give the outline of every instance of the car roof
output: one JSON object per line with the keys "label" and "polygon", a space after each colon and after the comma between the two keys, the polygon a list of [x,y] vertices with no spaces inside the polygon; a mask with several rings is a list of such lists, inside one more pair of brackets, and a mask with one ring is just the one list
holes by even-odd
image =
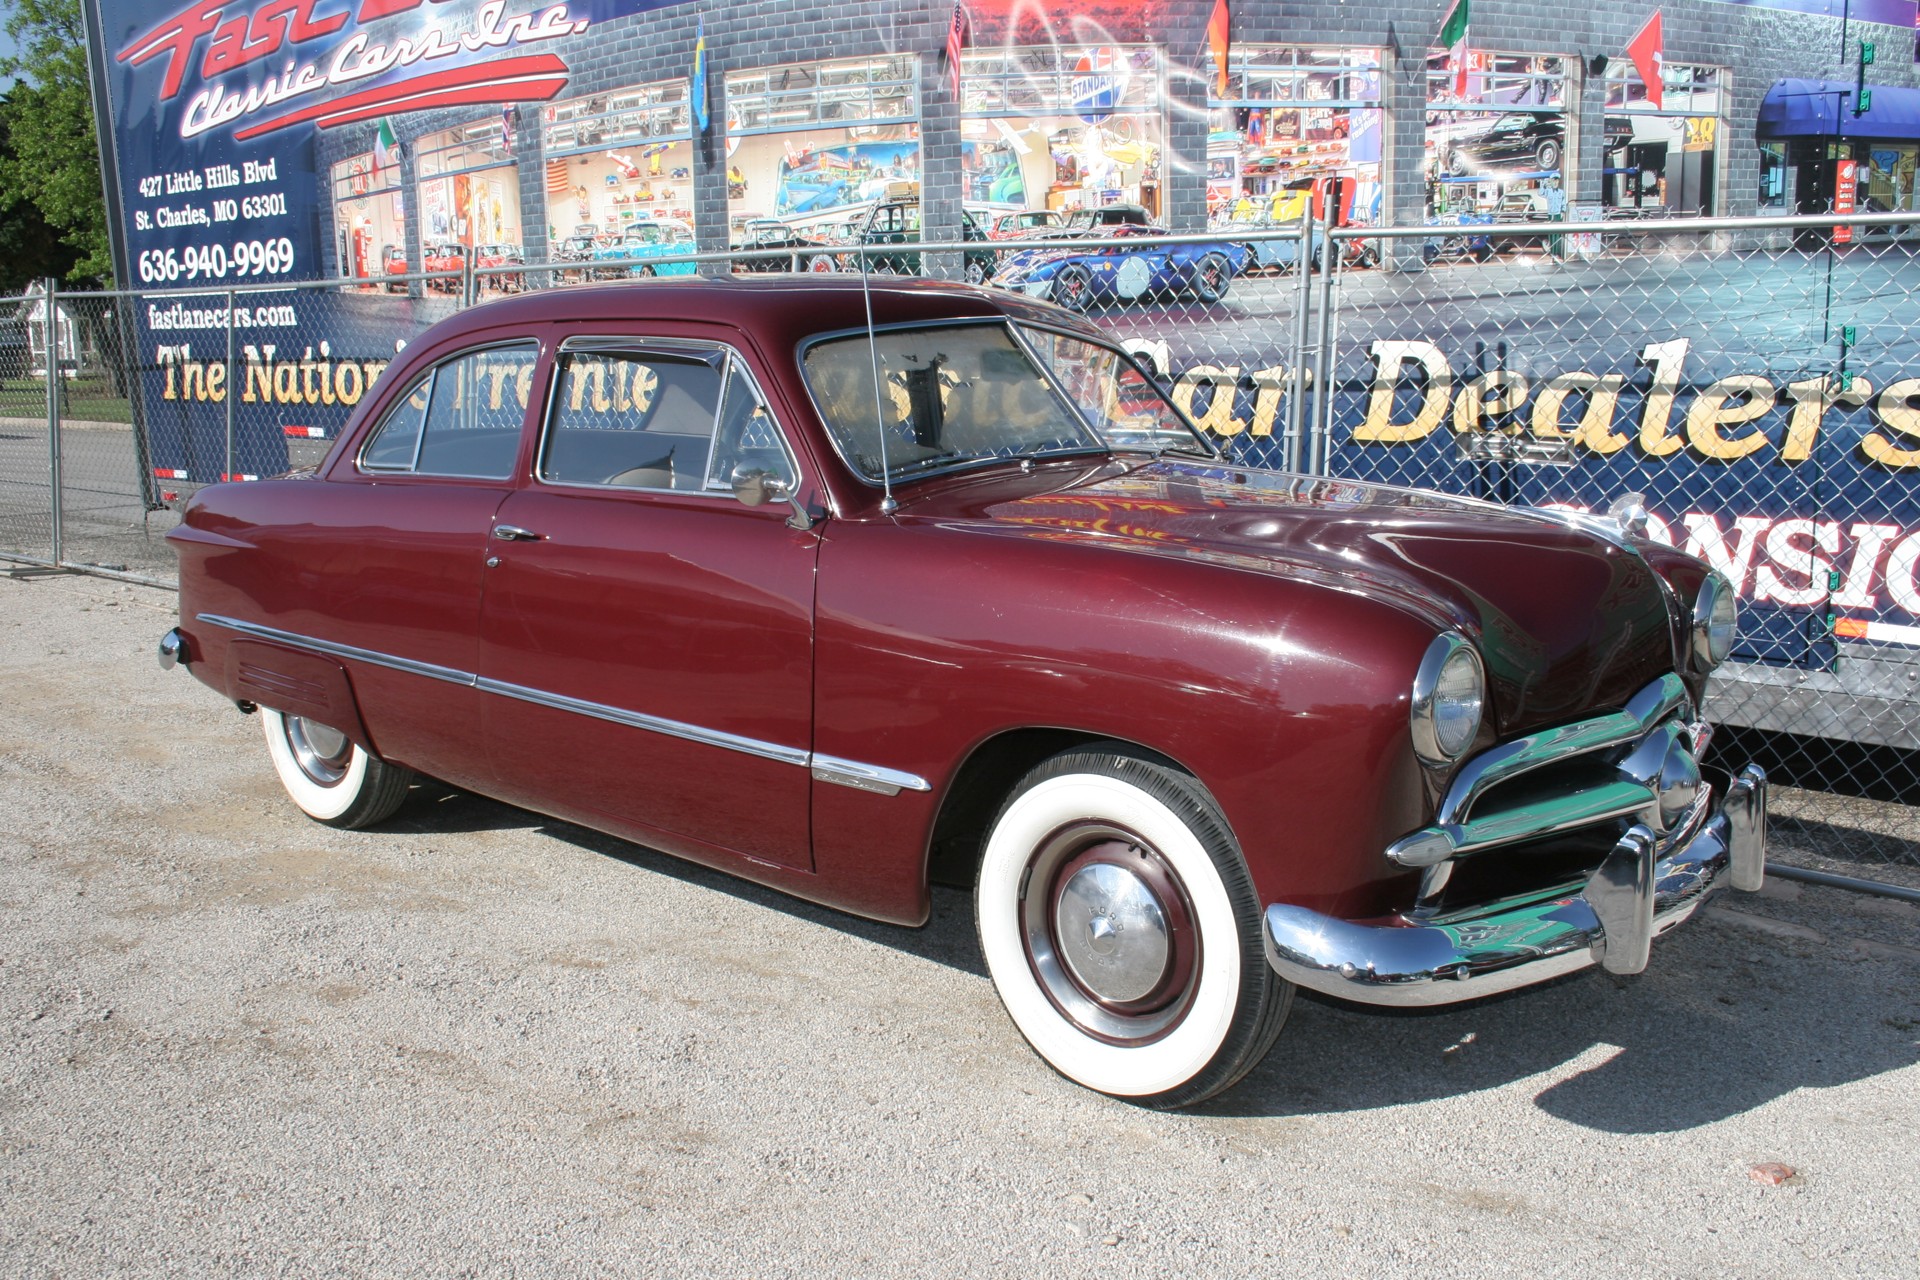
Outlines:
{"label": "car roof", "polygon": [[442,323],[452,328],[487,328],[560,323],[589,327],[597,320],[713,321],[750,332],[772,350],[787,349],[816,334],[865,328],[869,296],[874,324],[882,326],[948,319],[1007,317],[1031,320],[1079,332],[1101,343],[1112,340],[1065,311],[1014,293],[917,278],[874,280],[865,292],[857,276],[730,276],[675,277],[541,291],[481,304]]}

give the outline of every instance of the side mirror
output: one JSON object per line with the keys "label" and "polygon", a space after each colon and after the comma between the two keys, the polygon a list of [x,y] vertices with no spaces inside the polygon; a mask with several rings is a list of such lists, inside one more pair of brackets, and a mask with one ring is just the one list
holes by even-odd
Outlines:
{"label": "side mirror", "polygon": [[802,531],[811,529],[818,518],[797,498],[788,482],[765,470],[743,464],[736,467],[732,476],[732,493],[744,505],[756,507],[771,501],[781,501],[790,504],[794,512],[786,521],[789,527]]}
{"label": "side mirror", "polygon": [[737,467],[731,477],[732,492],[739,501],[748,506],[759,506],[771,501],[785,500],[789,495],[787,483],[764,469]]}

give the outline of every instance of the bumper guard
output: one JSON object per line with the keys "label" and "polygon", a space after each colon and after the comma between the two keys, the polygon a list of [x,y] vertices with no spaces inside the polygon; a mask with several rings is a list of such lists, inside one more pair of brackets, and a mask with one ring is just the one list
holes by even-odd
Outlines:
{"label": "bumper guard", "polygon": [[1686,837],[1663,850],[1649,826],[1632,825],[1578,894],[1495,905],[1480,914],[1454,916],[1436,923],[1364,923],[1336,919],[1296,906],[1273,904],[1265,913],[1266,956],[1277,973],[1298,985],[1344,999],[1387,1006],[1430,1006],[1469,1000],[1537,983],[1596,964],[1616,973],[1638,973],[1647,966],[1652,938],[1688,919],[1712,889],[1727,885],[1746,892],[1761,888],[1765,876],[1767,783],[1763,770],[1750,764],[1732,782],[1719,805]]}

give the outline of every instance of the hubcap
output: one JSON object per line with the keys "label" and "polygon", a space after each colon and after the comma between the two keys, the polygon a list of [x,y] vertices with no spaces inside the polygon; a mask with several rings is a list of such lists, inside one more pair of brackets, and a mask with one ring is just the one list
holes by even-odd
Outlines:
{"label": "hubcap", "polygon": [[1166,916],[1152,890],[1129,869],[1109,863],[1092,863],[1075,872],[1063,887],[1055,911],[1055,932],[1062,956],[1072,976],[1097,999],[1118,1004],[1141,1000],[1162,983],[1171,952]]}
{"label": "hubcap", "polygon": [[1182,885],[1167,861],[1145,841],[1110,824],[1091,822],[1064,827],[1042,842],[1031,857],[1021,907],[1023,932],[1032,973],[1055,1008],[1089,1035],[1115,1044],[1140,1044],[1160,1038],[1180,1022],[1189,1006],[1200,968],[1198,932]]}
{"label": "hubcap", "polygon": [[284,720],[286,738],[296,764],[313,781],[323,786],[334,786],[345,776],[353,748],[351,742],[338,730],[303,717],[288,715]]}

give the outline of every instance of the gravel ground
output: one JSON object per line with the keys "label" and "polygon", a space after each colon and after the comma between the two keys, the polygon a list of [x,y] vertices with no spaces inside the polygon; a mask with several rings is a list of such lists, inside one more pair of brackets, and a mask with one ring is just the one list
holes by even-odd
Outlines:
{"label": "gravel ground", "polygon": [[[1591,974],[1473,1006],[1401,1017],[1303,998],[1279,1047],[1242,1087],[1198,1112],[1163,1116],[1102,1099],[1057,1079],[1022,1045],[980,971],[966,896],[944,892],[923,931],[863,923],[467,794],[427,790],[381,832],[345,834],[307,822],[278,793],[254,722],[150,656],[175,607],[171,594],[88,578],[0,582],[0,1262],[6,1276],[225,1275],[438,1276],[1189,1274],[1319,1276],[1920,1276],[1920,910],[1788,883],[1717,907],[1657,944],[1652,971],[1634,980]],[[1769,1161],[1797,1171],[1780,1186],[1750,1176]]]}

